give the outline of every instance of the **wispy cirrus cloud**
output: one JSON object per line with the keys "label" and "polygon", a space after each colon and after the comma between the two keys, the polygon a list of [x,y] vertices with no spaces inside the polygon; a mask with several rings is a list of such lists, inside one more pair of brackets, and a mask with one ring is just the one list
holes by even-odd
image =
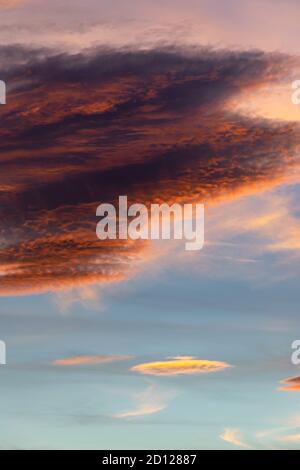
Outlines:
{"label": "wispy cirrus cloud", "polygon": [[115,414],[114,417],[121,419],[127,419],[140,417],[149,415],[157,413],[164,410],[167,407],[170,400],[174,395],[173,393],[165,391],[161,391],[155,384],[150,384],[145,391],[135,395],[134,399],[136,403],[135,407],[129,410],[123,411]]}
{"label": "wispy cirrus cloud", "polygon": [[292,434],[285,436],[281,436],[279,439],[281,442],[289,444],[300,444],[300,433],[296,434]]}
{"label": "wispy cirrus cloud", "polygon": [[191,356],[179,356],[163,361],[159,361],[144,363],[136,365],[131,368],[132,371],[147,375],[162,376],[191,375],[202,374],[217,372],[232,367],[232,366],[225,362],[198,359]]}
{"label": "wispy cirrus cloud", "polygon": [[265,449],[266,447],[274,450],[284,448],[282,449],[294,447],[299,448],[300,440],[299,427],[300,429],[300,421],[299,416],[295,416],[283,422],[280,426],[268,429],[255,433],[255,439],[258,445],[263,445]]}
{"label": "wispy cirrus cloud", "polygon": [[240,430],[237,428],[226,428],[222,434],[220,436],[221,439],[235,446],[240,447],[246,449],[251,449],[251,446],[241,440]]}

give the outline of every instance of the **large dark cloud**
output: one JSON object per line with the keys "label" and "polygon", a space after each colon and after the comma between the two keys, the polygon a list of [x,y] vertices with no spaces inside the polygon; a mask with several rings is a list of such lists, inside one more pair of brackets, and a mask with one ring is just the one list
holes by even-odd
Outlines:
{"label": "large dark cloud", "polygon": [[169,202],[190,200],[208,203],[214,200],[274,184],[298,167],[299,127],[296,123],[275,122],[238,115],[230,103],[241,94],[282,79],[293,65],[293,59],[282,55],[257,52],[212,51],[208,49],[131,51],[91,50],[75,55],[10,46],[0,48],[0,64],[3,78],[8,82],[8,104],[1,107],[0,152],[1,171],[0,180],[0,227],[1,233],[0,256],[1,281],[0,290],[3,294],[50,290],[84,283],[108,281],[125,277],[135,258],[143,256],[144,245],[137,242],[98,242],[95,233],[95,209],[100,202],[115,201],[119,194],[127,194],[130,200],[145,203],[164,201]]}

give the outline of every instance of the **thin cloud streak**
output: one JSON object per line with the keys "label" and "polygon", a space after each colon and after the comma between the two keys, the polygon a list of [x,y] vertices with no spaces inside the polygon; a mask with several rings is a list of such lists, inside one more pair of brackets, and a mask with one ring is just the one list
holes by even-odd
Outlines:
{"label": "thin cloud streak", "polygon": [[298,434],[292,434],[287,436],[283,436],[279,438],[280,441],[286,443],[292,443],[300,444],[300,433]]}
{"label": "thin cloud streak", "polygon": [[236,428],[226,428],[222,434],[221,433],[220,438],[226,442],[245,449],[251,449],[251,446],[241,440],[240,434],[240,430]]}
{"label": "thin cloud streak", "polygon": [[106,364],[120,361],[124,361],[128,360],[132,358],[132,356],[127,356],[113,355],[109,356],[103,355],[80,355],[82,356],[77,356],[66,358],[61,359],[57,359],[52,362],[52,365],[57,366],[78,366],[87,365]]}

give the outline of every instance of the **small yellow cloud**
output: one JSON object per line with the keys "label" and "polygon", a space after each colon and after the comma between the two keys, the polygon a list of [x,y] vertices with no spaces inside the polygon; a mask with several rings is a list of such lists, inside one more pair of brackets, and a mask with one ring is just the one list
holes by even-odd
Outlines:
{"label": "small yellow cloud", "polygon": [[145,363],[137,365],[131,368],[132,371],[148,375],[162,376],[185,375],[193,375],[207,373],[217,372],[224,369],[232,367],[232,366],[225,362],[213,361],[194,358],[193,356],[177,356],[168,360]]}

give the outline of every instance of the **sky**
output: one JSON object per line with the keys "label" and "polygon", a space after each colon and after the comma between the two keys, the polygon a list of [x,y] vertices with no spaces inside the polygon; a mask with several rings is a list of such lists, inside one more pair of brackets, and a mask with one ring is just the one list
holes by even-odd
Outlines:
{"label": "sky", "polygon": [[[292,103],[292,82],[300,78],[299,23],[300,12],[297,0],[228,1],[204,0],[122,0],[98,1],[0,0],[0,77],[7,85],[7,103],[0,107],[0,339],[6,343],[7,365],[0,365],[1,412],[0,449],[300,449],[300,369],[291,362],[292,342],[299,339],[300,180],[299,169],[300,129],[300,106]],[[116,204],[120,195],[127,195],[130,203],[203,203],[205,207],[205,244],[201,251],[187,252],[182,241],[98,240],[96,236],[96,208],[102,202]]]}

